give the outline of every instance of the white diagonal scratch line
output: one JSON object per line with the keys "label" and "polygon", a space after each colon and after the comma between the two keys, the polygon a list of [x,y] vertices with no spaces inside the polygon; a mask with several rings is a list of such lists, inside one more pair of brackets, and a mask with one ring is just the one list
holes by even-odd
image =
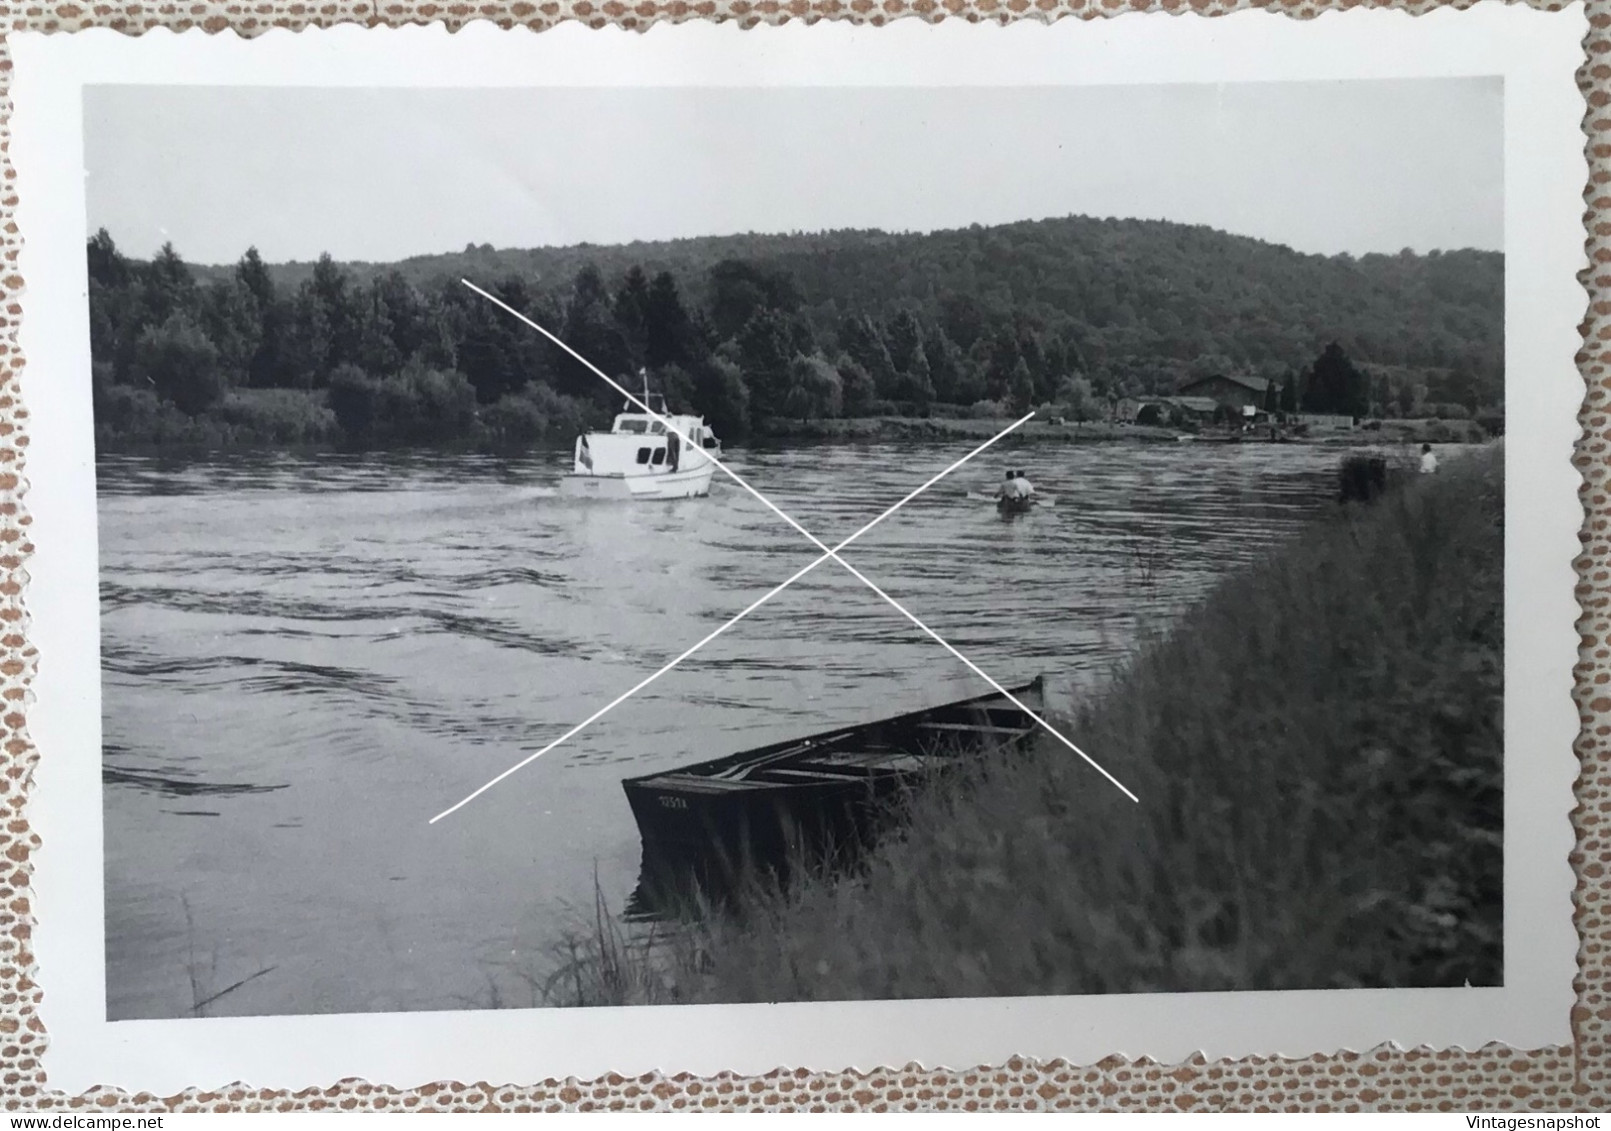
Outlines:
{"label": "white diagonal scratch line", "polygon": [[[622,703],[673,669],[797,581],[830,559],[830,554],[824,553],[735,615],[678,656],[542,748],[509,768],[430,820],[432,824],[451,814],[518,771],[570,739]],[[1032,418],[1031,412],[933,476],[834,547],[835,552],[850,545],[943,478],[989,448]]]}
{"label": "white diagonal scratch line", "polygon": [[[1140,799],[1083,750],[1052,726],[904,607],[862,574],[713,454],[706,451],[707,457],[730,479],[790,525],[929,636],[1054,737],[1095,769],[1135,803]],[[537,331],[555,344],[685,443],[693,446],[692,440],[680,431],[667,419],[621,385],[551,332],[521,312],[467,280],[460,280],[464,285]]]}

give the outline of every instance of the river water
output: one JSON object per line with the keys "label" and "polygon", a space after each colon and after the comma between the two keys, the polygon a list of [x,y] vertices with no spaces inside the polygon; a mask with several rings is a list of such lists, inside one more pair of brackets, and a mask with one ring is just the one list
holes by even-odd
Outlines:
{"label": "river water", "polygon": [[[710,498],[667,504],[596,503],[555,497],[566,456],[544,452],[524,459],[416,455],[216,457],[186,462],[111,456],[99,462],[108,995],[111,1018],[188,1016],[215,1015],[438,1009],[533,1004],[530,983],[555,967],[554,945],[593,911],[595,886],[618,912],[637,880],[640,847],[621,779],[988,689],[964,667],[836,565],[823,566],[597,724],[434,826],[428,819],[609,701],[820,553],[755,499],[720,478]],[[1003,684],[1052,670],[1097,683],[1133,646],[1142,627],[1160,623],[1332,500],[1341,450],[1310,445],[1106,444],[1032,446],[983,458],[919,498],[844,553],[848,560]],[[954,443],[841,445],[732,452],[731,466],[831,546],[968,449]],[[1011,520],[966,493],[989,490],[1010,461],[1057,504]]]}

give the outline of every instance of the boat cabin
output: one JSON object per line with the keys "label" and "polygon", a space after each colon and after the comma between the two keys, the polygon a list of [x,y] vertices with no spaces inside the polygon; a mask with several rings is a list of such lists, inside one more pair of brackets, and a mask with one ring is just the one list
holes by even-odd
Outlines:
{"label": "boat cabin", "polygon": [[[702,452],[719,452],[719,441],[700,416],[665,414],[663,397],[653,394],[646,396],[646,403],[662,416],[663,420],[630,406],[616,416],[610,431],[587,433],[578,438],[575,451],[575,473],[596,476],[641,476],[673,472],[708,463]],[[693,442],[700,451],[691,456],[683,437]]]}

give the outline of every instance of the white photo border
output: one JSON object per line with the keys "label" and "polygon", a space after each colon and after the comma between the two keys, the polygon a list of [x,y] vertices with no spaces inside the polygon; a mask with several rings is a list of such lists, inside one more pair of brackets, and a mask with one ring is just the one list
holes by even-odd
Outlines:
{"label": "white photo border", "polygon": [[[441,25],[268,32],[257,39],[155,30],[135,39],[110,30],[13,36],[12,155],[17,172],[27,450],[25,503],[36,548],[25,598],[39,663],[27,725],[41,754],[26,814],[40,840],[33,881],[37,969],[49,1042],[44,1063],[50,1087],[74,1093],[99,1085],[164,1094],[233,1084],[294,1089],[355,1077],[402,1087],[443,1080],[515,1083],[654,1071],[759,1074],[778,1068],[975,1067],[1018,1055],[1088,1064],[1113,1054],[1170,1063],[1191,1057],[1300,1056],[1381,1045],[1529,1049],[1570,1044],[1577,938],[1572,922],[1571,824],[1579,716],[1572,699],[1578,645],[1575,559],[1583,517],[1572,459],[1585,387],[1574,362],[1586,297],[1576,277],[1585,259],[1583,100],[1575,81],[1588,20],[1580,2],[1555,13],[1485,2],[1467,10],[1330,12],[1309,21],[1254,10],[1211,19],[1158,13],[1006,25],[900,20],[881,28],[829,21],[740,29],[735,23],[658,24],[645,33],[568,24],[540,33],[477,22],[452,35]],[[82,86],[94,84],[476,87],[539,86],[1016,86],[1297,81],[1502,75],[1505,87],[1506,372],[1518,395],[1507,395],[1505,679],[1505,986],[1478,989],[1251,992],[105,1021],[97,533],[85,253]]]}

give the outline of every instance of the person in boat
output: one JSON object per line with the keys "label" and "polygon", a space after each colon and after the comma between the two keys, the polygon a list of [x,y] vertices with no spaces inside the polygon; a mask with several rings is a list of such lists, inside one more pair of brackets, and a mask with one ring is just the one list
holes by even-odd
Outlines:
{"label": "person in boat", "polygon": [[998,499],[1012,503],[1024,503],[1033,497],[1033,488],[1021,470],[1011,470],[1006,473],[1005,481],[998,493]]}

